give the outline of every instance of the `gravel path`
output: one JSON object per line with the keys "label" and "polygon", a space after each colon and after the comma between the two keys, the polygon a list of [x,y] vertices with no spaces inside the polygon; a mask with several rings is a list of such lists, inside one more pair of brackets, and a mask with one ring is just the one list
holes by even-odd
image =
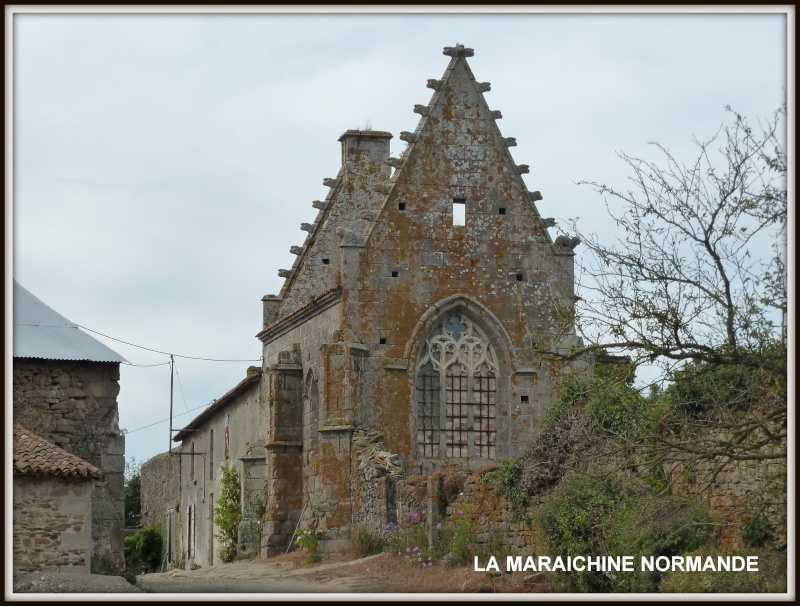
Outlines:
{"label": "gravel path", "polygon": [[102,575],[78,573],[65,573],[45,571],[41,572],[32,572],[14,573],[13,578],[13,593],[142,593],[142,590],[135,587],[119,576]]}

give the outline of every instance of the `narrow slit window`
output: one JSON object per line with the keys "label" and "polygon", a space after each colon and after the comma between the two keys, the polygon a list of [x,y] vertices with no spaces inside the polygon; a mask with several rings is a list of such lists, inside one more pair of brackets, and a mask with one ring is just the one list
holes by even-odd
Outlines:
{"label": "narrow slit window", "polygon": [[401,212],[402,211],[406,210],[406,203],[404,202],[399,202],[398,204],[398,208]]}
{"label": "narrow slit window", "polygon": [[465,226],[466,218],[466,198],[453,198],[453,226]]}

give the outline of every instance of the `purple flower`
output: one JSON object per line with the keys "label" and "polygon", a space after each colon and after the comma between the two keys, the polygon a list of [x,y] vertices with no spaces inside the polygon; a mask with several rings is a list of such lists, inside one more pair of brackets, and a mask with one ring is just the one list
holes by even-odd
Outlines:
{"label": "purple flower", "polygon": [[407,547],[406,549],[406,553],[409,553],[411,551],[410,547]]}
{"label": "purple flower", "polygon": [[436,528],[440,530],[442,527],[441,523],[437,523]]}

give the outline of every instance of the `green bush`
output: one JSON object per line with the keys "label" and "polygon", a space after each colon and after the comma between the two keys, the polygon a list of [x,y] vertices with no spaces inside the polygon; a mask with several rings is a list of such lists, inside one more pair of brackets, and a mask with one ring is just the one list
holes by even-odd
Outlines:
{"label": "green bush", "polygon": [[712,556],[714,560],[721,555],[758,556],[758,572],[738,571],[704,571],[685,572],[679,571],[666,573],[660,587],[661,593],[785,593],[787,589],[787,561],[786,554],[754,549],[746,549],[726,553],[716,550],[699,550],[686,555]]}
{"label": "green bush", "polygon": [[[566,477],[564,487],[544,502],[539,519],[551,556],[634,556],[636,563],[643,556],[666,556],[679,555],[705,545],[711,537],[712,527],[709,512],[703,507],[644,489],[633,490],[609,479],[593,478],[574,474]],[[559,574],[556,578],[557,587],[562,591],[593,592],[657,592],[662,573],[637,571],[621,572],[584,571]]]}
{"label": "green bush", "polygon": [[128,571],[136,574],[140,574],[157,570],[161,564],[163,544],[160,532],[157,526],[150,526],[139,530],[134,534],[124,538],[124,552]]}
{"label": "green bush", "polygon": [[236,555],[239,531],[239,525],[242,519],[241,506],[241,490],[238,472],[235,466],[228,468],[222,467],[220,481],[221,489],[217,504],[213,509],[213,520],[217,531],[214,536],[221,541],[221,547],[219,555],[221,561],[227,563],[232,561]]}
{"label": "green bush", "polygon": [[766,516],[761,511],[753,516],[745,517],[741,529],[742,536],[746,547],[753,548],[759,548],[764,547],[774,539],[771,526]]}

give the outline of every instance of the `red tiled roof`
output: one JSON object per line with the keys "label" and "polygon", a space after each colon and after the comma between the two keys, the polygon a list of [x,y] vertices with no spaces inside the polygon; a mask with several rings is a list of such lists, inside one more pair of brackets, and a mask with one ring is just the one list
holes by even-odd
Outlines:
{"label": "red tiled roof", "polygon": [[64,450],[52,443],[23,428],[19,425],[15,425],[14,432],[13,455],[14,475],[49,475],[67,477],[83,477],[102,478],[101,470],[80,458]]}
{"label": "red tiled roof", "polygon": [[182,441],[189,436],[191,432],[201,425],[215,413],[226,406],[238,395],[250,386],[260,381],[262,376],[262,372],[260,368],[254,367],[250,367],[246,378],[203,411],[173,437],[173,441]]}

